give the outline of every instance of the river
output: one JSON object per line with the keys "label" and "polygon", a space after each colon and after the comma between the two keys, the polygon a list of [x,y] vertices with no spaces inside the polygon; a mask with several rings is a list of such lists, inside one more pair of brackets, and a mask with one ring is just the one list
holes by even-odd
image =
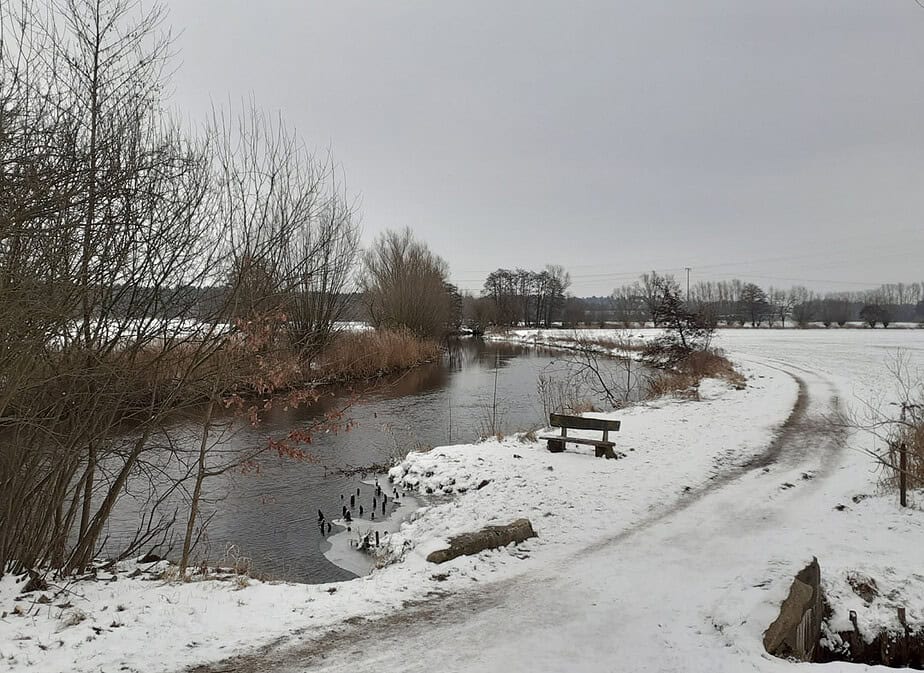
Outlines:
{"label": "river", "polygon": [[[348,431],[317,434],[312,437],[310,463],[272,456],[261,458],[258,472],[225,474],[208,482],[208,498],[203,507],[203,518],[211,517],[193,557],[228,563],[236,558],[247,558],[256,574],[293,581],[317,583],[351,579],[356,575],[330,562],[323,553],[329,546],[316,520],[320,509],[328,520],[340,517],[342,495],[346,501],[360,489],[359,503],[370,509],[374,487],[355,477],[336,476],[337,469],[385,462],[412,449],[473,442],[493,431],[507,433],[545,426],[543,408],[536,386],[540,377],[564,382],[574,370],[569,354],[477,339],[464,339],[456,342],[440,362],[425,365],[354,391],[331,388],[319,402],[309,408],[273,412],[259,427],[237,427],[221,448],[232,450],[277,437],[312,421],[356,394],[357,401],[346,411],[353,427]],[[111,521],[109,533],[114,546],[135,528],[138,509],[122,505]],[[376,504],[381,519],[381,497]]]}

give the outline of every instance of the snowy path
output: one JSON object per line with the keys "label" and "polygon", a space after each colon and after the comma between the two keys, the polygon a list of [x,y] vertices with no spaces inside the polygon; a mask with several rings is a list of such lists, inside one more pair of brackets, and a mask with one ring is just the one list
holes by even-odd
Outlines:
{"label": "snowy path", "polygon": [[690,495],[669,511],[545,568],[477,591],[433,600],[386,619],[360,623],[291,650],[238,660],[233,670],[289,672],[304,671],[564,671],[712,671],[783,670],[791,667],[760,651],[760,635],[774,616],[767,609],[767,591],[793,570],[792,555],[810,560],[815,527],[822,526],[838,495],[826,492],[825,481],[838,467],[840,442],[821,422],[838,404],[837,388],[820,372],[764,361],[800,380],[801,398],[779,436],[761,457]]}

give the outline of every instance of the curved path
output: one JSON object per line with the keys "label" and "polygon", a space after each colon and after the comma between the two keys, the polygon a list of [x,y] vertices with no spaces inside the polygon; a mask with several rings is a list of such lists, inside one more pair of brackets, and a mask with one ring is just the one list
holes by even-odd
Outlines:
{"label": "curved path", "polygon": [[772,618],[767,592],[792,571],[793,555],[810,558],[811,512],[820,507],[831,509],[830,497],[818,488],[836,465],[844,439],[825,420],[838,411],[836,388],[820,373],[762,359],[760,363],[783,371],[797,379],[800,390],[794,411],[763,454],[682,498],[675,506],[612,537],[577,552],[573,558],[504,582],[487,585],[482,590],[432,599],[387,618],[347,625],[321,639],[283,648],[271,648],[201,670],[292,673],[303,671],[438,671],[445,673],[468,671],[713,671],[786,670],[789,665],[769,657],[760,650],[760,635]]}

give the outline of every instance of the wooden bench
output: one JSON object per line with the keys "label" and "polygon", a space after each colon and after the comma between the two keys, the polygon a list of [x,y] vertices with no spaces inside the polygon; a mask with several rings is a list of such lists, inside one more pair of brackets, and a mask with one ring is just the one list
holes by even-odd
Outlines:
{"label": "wooden bench", "polygon": [[[608,432],[613,431],[619,431],[621,422],[617,420],[605,420],[558,414],[552,413],[549,418],[550,426],[561,428],[561,435],[544,435],[539,438],[548,440],[548,451],[553,452],[564,452],[566,442],[595,446],[595,456],[615,459],[621,456],[613,451],[614,443],[608,440]],[[567,433],[568,429],[603,431],[602,441],[575,437],[568,437]]]}

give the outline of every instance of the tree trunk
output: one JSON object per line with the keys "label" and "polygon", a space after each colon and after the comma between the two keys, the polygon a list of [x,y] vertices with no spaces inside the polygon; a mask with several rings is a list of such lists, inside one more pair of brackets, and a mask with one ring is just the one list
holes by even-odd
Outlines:
{"label": "tree trunk", "polygon": [[65,568],[65,572],[74,572],[85,567],[91,561],[99,535],[103,525],[107,520],[117,499],[151,434],[152,426],[147,425],[143,434],[136,442],[131,454],[126,458],[125,462],[94,517],[85,534],[80,539]]}
{"label": "tree trunk", "polygon": [[204,422],[199,450],[196,479],[190,505],[190,509],[186,529],[181,559],[179,566],[179,575],[182,580],[185,576],[191,550],[192,539],[202,487],[206,474],[206,464],[208,440],[214,406],[214,399],[208,405]]}

